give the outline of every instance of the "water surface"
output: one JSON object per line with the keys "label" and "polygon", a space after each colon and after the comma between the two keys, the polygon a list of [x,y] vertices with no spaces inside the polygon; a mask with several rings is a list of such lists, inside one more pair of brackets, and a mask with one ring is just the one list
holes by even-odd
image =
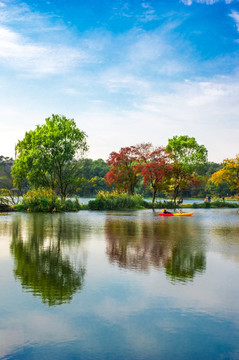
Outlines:
{"label": "water surface", "polygon": [[239,359],[239,215],[236,209],[196,209],[192,218],[160,218],[151,210],[123,212],[100,212],[82,211],[77,213],[55,214],[11,214],[0,217],[0,359],[148,359]]}

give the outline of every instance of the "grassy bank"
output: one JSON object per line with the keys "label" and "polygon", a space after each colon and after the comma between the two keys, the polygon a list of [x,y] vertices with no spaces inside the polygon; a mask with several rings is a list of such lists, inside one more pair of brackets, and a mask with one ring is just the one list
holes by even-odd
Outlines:
{"label": "grassy bank", "polygon": [[[94,200],[90,200],[88,204],[80,204],[77,198],[73,200],[69,199],[64,200],[59,198],[55,192],[49,189],[38,189],[29,191],[23,196],[20,204],[9,206],[0,206],[0,212],[10,211],[37,212],[46,212],[50,213],[55,212],[69,212],[83,210],[122,210],[153,209],[161,209],[165,208],[170,209],[175,209],[174,203],[171,201],[158,201],[153,204],[149,201],[147,201],[140,195],[128,195],[127,193],[109,192],[100,191]],[[193,209],[202,208],[206,209],[215,208],[239,208],[239,204],[235,202],[229,201],[216,200],[208,202],[208,201],[197,203],[192,200],[193,203],[177,205],[176,208],[189,208]]]}
{"label": "grassy bank", "polygon": [[193,209],[202,208],[206,209],[215,208],[239,208],[239,204],[235,202],[229,202],[218,200],[213,201],[199,203],[195,203],[195,202],[191,204],[184,204],[179,207],[184,208],[195,208]]}

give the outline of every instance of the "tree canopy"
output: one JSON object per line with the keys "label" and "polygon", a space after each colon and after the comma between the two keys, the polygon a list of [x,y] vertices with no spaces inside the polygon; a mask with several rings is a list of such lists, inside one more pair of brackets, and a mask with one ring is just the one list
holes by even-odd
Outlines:
{"label": "tree canopy", "polygon": [[186,135],[181,136],[175,136],[171,139],[168,140],[168,144],[166,148],[167,151],[171,152],[171,156],[174,167],[173,171],[173,175],[171,179],[171,190],[172,188],[174,202],[176,202],[180,190],[184,190],[190,185],[199,183],[199,179],[197,175],[195,170],[199,169],[207,163],[207,158],[208,152],[204,145],[199,145],[194,137],[190,137]]}
{"label": "tree canopy", "polygon": [[76,164],[76,157],[85,152],[88,148],[86,141],[86,133],[77,128],[74,119],[68,119],[64,116],[54,114],[50,117],[45,119],[45,124],[41,125],[37,125],[36,129],[32,131],[26,132],[24,139],[17,143],[16,148],[17,158],[12,168],[12,173],[14,184],[19,189],[26,178],[33,188],[41,187],[50,188],[58,192],[64,198],[68,195],[76,188],[77,184],[78,172]]}
{"label": "tree canopy", "polygon": [[130,195],[134,194],[135,187],[138,183],[141,170],[140,164],[139,164],[136,152],[136,147],[134,146],[127,147],[121,148],[119,152],[113,152],[111,153],[107,162],[108,166],[110,166],[110,170],[105,176],[106,181],[110,187],[114,183],[119,191],[127,191]]}
{"label": "tree canopy", "polygon": [[174,160],[178,163],[188,172],[193,172],[196,166],[199,167],[205,165],[207,161],[208,152],[204,145],[199,145],[194,137],[190,137],[186,135],[181,136],[175,136],[171,139],[168,140],[168,145],[166,146],[166,150],[171,152]]}
{"label": "tree canopy", "polygon": [[225,182],[229,185],[231,190],[236,191],[236,193],[239,193],[239,154],[237,154],[235,158],[231,159],[225,159],[223,162],[223,168],[213,174],[211,178],[211,181],[216,185],[223,184],[221,183]]}
{"label": "tree canopy", "polygon": [[163,190],[167,190],[169,185],[170,180],[172,173],[173,167],[170,160],[170,153],[166,151],[164,147],[157,147],[155,148],[149,143],[145,144],[141,144],[136,147],[140,163],[141,163],[141,173],[143,177],[143,182],[145,186],[149,185],[152,190],[153,194],[152,199],[152,203],[154,203],[156,194]]}

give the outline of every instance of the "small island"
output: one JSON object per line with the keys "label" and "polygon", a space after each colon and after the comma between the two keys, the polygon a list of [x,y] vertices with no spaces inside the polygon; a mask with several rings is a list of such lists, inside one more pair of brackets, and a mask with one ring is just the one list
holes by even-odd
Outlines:
{"label": "small island", "polygon": [[[77,211],[85,209],[94,210],[112,210],[156,208],[211,208],[238,207],[238,203],[227,200],[239,200],[239,154],[233,159],[225,159],[222,164],[208,163],[208,152],[204,145],[199,145],[194,137],[185,136],[175,136],[169,140],[166,146],[154,146],[149,142],[121,148],[118,152],[111,152],[107,161],[101,159],[95,160],[84,158],[88,149],[86,133],[77,128],[74,119],[68,119],[63,115],[53,115],[45,120],[44,125],[37,125],[35,130],[26,132],[25,137],[16,144],[16,160],[1,157],[0,162],[1,179],[0,186],[0,212],[13,211],[42,212],[50,212]],[[200,203],[183,204],[184,197],[206,198]],[[87,205],[80,204],[79,197],[95,197]],[[151,196],[151,201],[144,200]],[[156,198],[165,199],[160,201]]]}

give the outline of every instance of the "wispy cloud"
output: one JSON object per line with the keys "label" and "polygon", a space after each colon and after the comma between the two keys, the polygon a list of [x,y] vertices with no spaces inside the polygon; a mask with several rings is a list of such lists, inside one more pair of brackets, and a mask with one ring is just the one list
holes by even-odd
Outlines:
{"label": "wispy cloud", "polygon": [[236,23],[237,29],[239,33],[239,12],[233,11],[232,10],[231,14],[228,15],[233,18]]}
{"label": "wispy cloud", "polygon": [[82,51],[63,45],[50,46],[42,44],[37,44],[29,41],[19,34],[5,27],[0,27],[0,60],[4,65],[28,74],[42,75],[47,74],[58,74],[67,71],[77,64],[81,64],[87,62],[88,60],[87,54]]}
{"label": "wispy cloud", "polygon": [[159,18],[155,10],[149,2],[142,2],[143,13],[140,18],[141,18],[141,21],[145,22],[149,22],[155,20],[157,20]]}
{"label": "wispy cloud", "polygon": [[18,74],[22,74],[33,77],[61,74],[75,70],[76,67],[80,68],[85,65],[100,62],[99,55],[105,45],[105,41],[99,41],[99,34],[92,33],[90,37],[88,33],[80,37],[69,30],[60,17],[51,13],[41,13],[32,10],[29,6],[24,3],[14,3],[1,1],[0,6],[0,63],[7,68],[16,70]]}
{"label": "wispy cloud", "polygon": [[[228,6],[229,11],[225,12],[225,7],[218,7],[216,17],[210,10],[202,23],[206,6],[219,2],[229,4],[234,0],[180,0],[159,2],[155,0],[125,1],[115,1],[111,9],[108,1],[100,7],[101,14],[81,2],[72,2],[72,8],[66,8],[66,2],[53,2],[47,7],[44,1],[38,3],[4,0],[0,0],[0,58],[1,78],[0,92],[1,122],[12,124],[20,123],[23,131],[34,127],[52,113],[59,113],[81,120],[80,124],[89,136],[92,147],[96,153],[92,157],[107,155],[114,149],[140,142],[150,141],[156,144],[166,144],[169,137],[178,134],[185,134],[201,137],[200,142],[213,147],[212,152],[222,149],[221,154],[216,154],[221,161],[225,155],[225,145],[228,141],[227,149],[238,144],[238,112],[239,76],[235,75],[237,66],[237,47],[231,34],[231,22],[239,30],[239,15],[234,6]],[[4,132],[19,139],[19,130],[14,131],[10,128]],[[0,143],[5,154],[8,144],[1,132],[3,139]],[[206,5],[197,7],[196,12],[192,4],[200,3]],[[217,38],[209,30],[214,28]],[[226,18],[225,27],[220,26]],[[203,37],[207,29],[207,37]],[[18,113],[11,113],[11,109]]]}
{"label": "wispy cloud", "polygon": [[193,2],[205,4],[210,5],[214,5],[212,4],[216,3],[220,1],[224,1],[227,4],[229,4],[233,2],[234,1],[236,0],[180,0],[186,5],[190,5],[188,6],[192,5]]}
{"label": "wispy cloud", "polygon": [[140,77],[130,74],[130,72],[124,72],[120,67],[118,68],[112,68],[108,71],[104,72],[100,75],[100,82],[101,86],[105,88],[110,92],[114,93],[123,91],[128,94],[135,95],[142,94],[142,92],[147,91],[150,85],[147,81]]}
{"label": "wispy cloud", "polygon": [[221,161],[225,155],[225,147],[230,156],[235,156],[233,144],[239,134],[238,118],[239,108],[238,99],[239,87],[238,83],[239,75],[235,73],[234,77],[222,77],[215,79],[208,79],[204,81],[186,81],[183,83],[175,83],[172,91],[164,94],[160,92],[148,92],[148,96],[135,106],[135,110],[130,115],[135,118],[144,118],[147,114],[147,123],[149,127],[168,135],[190,133],[191,136],[199,137],[201,142],[207,144],[211,154],[215,151],[215,142],[221,144],[215,157],[216,161]]}
{"label": "wispy cloud", "polygon": [[159,18],[154,8],[151,3],[151,1],[142,1],[141,5],[137,8],[136,12],[135,9],[132,4],[133,3],[127,2],[126,2],[117,7],[114,8],[114,16],[121,17],[130,18],[134,17],[138,20],[137,21],[146,23],[149,22],[156,20]]}

